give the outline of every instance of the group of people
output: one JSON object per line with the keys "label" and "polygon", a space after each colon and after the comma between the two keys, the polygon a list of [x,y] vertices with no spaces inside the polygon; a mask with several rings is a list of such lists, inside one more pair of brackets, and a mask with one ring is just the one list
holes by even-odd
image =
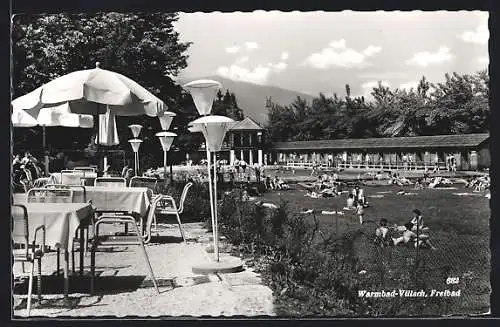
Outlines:
{"label": "group of people", "polygon": [[[421,234],[420,231],[427,231],[428,227],[424,226],[422,215],[419,209],[413,209],[413,218],[401,228],[398,226],[389,227],[387,219],[383,218],[379,220],[379,225],[375,231],[375,244],[382,247],[391,246],[395,246],[402,244],[420,248],[429,248],[435,251],[436,247],[431,242],[428,234]],[[402,231],[402,235],[398,237],[392,237],[393,234],[398,231]]]}
{"label": "group of people", "polygon": [[38,178],[44,176],[44,171],[41,162],[33,156],[30,152],[26,151],[23,157],[19,154],[14,155],[12,163],[14,182],[19,183],[23,180],[28,180],[26,181],[32,182]]}
{"label": "group of people", "polygon": [[345,210],[354,210],[355,215],[358,217],[360,224],[363,224],[364,208],[368,207],[368,203],[366,200],[364,190],[358,186],[354,186],[356,187],[349,193],[347,198]]}
{"label": "group of people", "polygon": [[470,188],[473,188],[473,192],[480,192],[486,190],[490,188],[490,177],[488,176],[482,176],[480,177],[476,177],[469,181],[467,185],[466,186]]}

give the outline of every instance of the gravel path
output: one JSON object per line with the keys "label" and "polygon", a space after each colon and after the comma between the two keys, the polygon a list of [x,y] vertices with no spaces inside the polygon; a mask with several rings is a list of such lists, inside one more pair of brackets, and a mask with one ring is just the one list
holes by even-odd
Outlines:
{"label": "gravel path", "polygon": [[[160,238],[146,247],[161,294],[156,294],[148,274],[144,259],[138,247],[118,247],[109,252],[96,252],[96,268],[98,275],[95,295],[88,295],[90,255],[85,257],[85,277],[75,276],[70,279],[70,296],[71,308],[64,304],[62,293],[62,278],[54,277],[56,262],[56,253],[49,253],[42,259],[43,289],[43,299],[41,305],[36,304],[31,311],[31,316],[62,317],[113,316],[119,317],[132,316],[147,317],[170,316],[226,316],[243,315],[247,316],[264,315],[274,315],[272,290],[261,284],[260,276],[247,268],[242,272],[229,274],[207,275],[197,275],[192,273],[192,267],[203,262],[210,262],[212,254],[205,252],[211,234],[206,232],[199,223],[183,224],[188,241],[187,243],[180,242],[178,229],[173,225],[159,226]],[[26,316],[26,280],[14,293],[14,316]],[[226,254],[221,254],[221,260],[239,260]],[[15,264],[14,271],[16,277],[21,270],[20,264]],[[78,252],[74,254],[78,261],[79,256]]]}

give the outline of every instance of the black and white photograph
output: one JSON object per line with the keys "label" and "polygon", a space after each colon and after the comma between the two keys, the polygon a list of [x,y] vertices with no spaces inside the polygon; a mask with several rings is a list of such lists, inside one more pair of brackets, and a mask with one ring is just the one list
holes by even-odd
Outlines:
{"label": "black and white photograph", "polygon": [[12,319],[147,318],[204,317],[316,318],[481,317],[491,315],[490,190],[490,96],[488,11],[259,11],[210,12],[122,11],[17,13],[11,16],[11,185]]}

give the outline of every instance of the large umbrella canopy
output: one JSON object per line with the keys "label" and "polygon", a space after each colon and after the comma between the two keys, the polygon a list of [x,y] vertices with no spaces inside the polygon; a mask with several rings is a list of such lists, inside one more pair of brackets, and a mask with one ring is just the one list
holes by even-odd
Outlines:
{"label": "large umbrella canopy", "polygon": [[99,68],[98,62],[95,69],[76,71],[52,80],[28,94],[13,101],[13,106],[22,108],[34,117],[38,116],[38,110],[47,105],[68,102],[70,111],[77,114],[105,114],[108,109],[118,116],[124,116],[147,115],[152,117],[157,116],[167,110],[166,104],[146,89],[127,77],[118,73]]}
{"label": "large umbrella canopy", "polygon": [[209,151],[213,152],[217,152],[221,150],[222,144],[224,139],[227,132],[234,122],[234,120],[230,118],[223,116],[214,115],[212,116],[205,116],[197,119],[189,123],[189,128],[187,129],[191,132],[202,132],[205,138],[207,146]]}
{"label": "large umbrella canopy", "polygon": [[14,127],[26,127],[43,126],[52,127],[56,126],[67,127],[92,128],[93,124],[93,117],[90,115],[81,115],[70,113],[67,102],[63,104],[52,107],[41,108],[38,116],[36,119],[23,110],[18,109],[14,109],[11,117],[11,121]]}

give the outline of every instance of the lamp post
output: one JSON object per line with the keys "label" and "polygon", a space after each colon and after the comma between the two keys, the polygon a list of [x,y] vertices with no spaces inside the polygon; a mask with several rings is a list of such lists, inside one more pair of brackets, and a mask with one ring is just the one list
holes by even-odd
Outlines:
{"label": "lamp post", "polygon": [[174,138],[178,135],[176,134],[171,132],[163,131],[155,134],[158,137],[162,147],[164,154],[163,160],[164,168],[164,180],[165,186],[166,188],[167,180],[167,153],[170,149],[172,145]]}
{"label": "lamp post", "polygon": [[135,169],[135,173],[136,177],[138,175],[139,165],[139,158],[138,154],[139,148],[141,144],[143,141],[139,139],[131,139],[128,141],[131,145],[134,153]]}
{"label": "lamp post", "polygon": [[[208,165],[207,164],[209,192],[211,207],[212,225],[213,233],[214,251],[216,258],[216,262],[210,264],[193,267],[193,273],[199,273],[230,272],[242,270],[242,264],[234,262],[228,263],[220,262],[218,244],[217,211],[216,182],[215,152],[220,151],[225,135],[230,125],[233,120],[227,117],[219,116],[206,116],[210,114],[217,90],[221,87],[221,83],[211,80],[198,80],[189,83],[183,86],[190,92],[197,109],[199,113],[202,117],[190,123],[191,127],[188,129],[192,132],[203,132],[206,143],[206,149]],[[210,168],[211,160],[210,151],[214,152],[214,192],[212,192],[212,181]]]}

